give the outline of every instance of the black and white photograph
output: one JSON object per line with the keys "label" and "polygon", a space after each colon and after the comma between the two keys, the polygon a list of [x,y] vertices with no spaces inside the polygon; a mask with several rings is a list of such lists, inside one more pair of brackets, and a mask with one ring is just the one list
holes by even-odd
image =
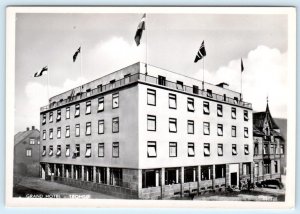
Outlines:
{"label": "black and white photograph", "polygon": [[291,7],[183,7],[7,7],[6,134],[6,201],[9,206],[34,206],[145,207],[157,206],[172,207],[285,208],[293,208],[295,202],[296,52],[296,9]]}

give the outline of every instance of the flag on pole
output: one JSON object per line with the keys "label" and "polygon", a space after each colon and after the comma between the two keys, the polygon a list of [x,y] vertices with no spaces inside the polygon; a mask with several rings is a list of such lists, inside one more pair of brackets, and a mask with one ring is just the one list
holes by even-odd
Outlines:
{"label": "flag on pole", "polygon": [[199,60],[200,60],[206,56],[206,52],[205,48],[204,41],[203,41],[200,47],[199,51],[198,51],[194,61],[195,63]]}
{"label": "flag on pole", "polygon": [[143,30],[145,30],[145,24],[146,18],[146,14],[144,14],[137,28],[137,30],[134,38],[137,46],[139,46],[142,35]]}
{"label": "flag on pole", "polygon": [[81,52],[81,47],[79,47],[77,51],[74,53],[73,58],[73,62],[75,62],[79,53]]}
{"label": "flag on pole", "polygon": [[48,67],[46,66],[42,68],[40,72],[38,72],[34,73],[34,77],[39,77],[43,75],[45,73],[47,73],[48,69]]}
{"label": "flag on pole", "polygon": [[243,60],[241,58],[241,72],[243,72],[244,71]]}

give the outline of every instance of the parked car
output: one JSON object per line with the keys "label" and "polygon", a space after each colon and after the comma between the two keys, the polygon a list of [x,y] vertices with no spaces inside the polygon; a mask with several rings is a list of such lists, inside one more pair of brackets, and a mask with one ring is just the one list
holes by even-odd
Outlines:
{"label": "parked car", "polygon": [[271,186],[275,187],[279,187],[277,188],[282,189],[284,187],[282,183],[279,181],[274,179],[271,179],[267,180],[261,182],[262,187],[273,187]]}

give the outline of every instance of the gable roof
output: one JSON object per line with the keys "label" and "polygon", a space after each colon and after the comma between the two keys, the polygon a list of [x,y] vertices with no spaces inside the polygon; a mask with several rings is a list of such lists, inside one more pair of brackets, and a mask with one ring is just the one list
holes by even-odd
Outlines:
{"label": "gable roof", "polygon": [[279,129],[278,125],[275,122],[275,121],[272,116],[269,109],[268,102],[267,104],[266,111],[262,112],[253,113],[253,126],[255,126],[258,130],[263,131],[264,121],[266,117],[270,125],[270,129],[272,130],[275,129]]}
{"label": "gable roof", "polygon": [[35,133],[38,132],[39,135],[39,130],[35,129],[33,130],[26,131],[20,132],[18,132],[14,137],[14,145],[16,145],[21,142],[25,140],[26,138]]}

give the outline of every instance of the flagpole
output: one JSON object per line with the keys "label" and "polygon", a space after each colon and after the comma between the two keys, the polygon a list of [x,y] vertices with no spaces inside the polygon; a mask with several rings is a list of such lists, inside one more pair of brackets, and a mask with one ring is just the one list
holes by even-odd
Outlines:
{"label": "flagpole", "polygon": [[47,73],[47,91],[48,103],[50,101],[49,98],[50,98],[49,95],[49,81],[50,73],[48,68]]}
{"label": "flagpole", "polygon": [[202,87],[203,92],[204,90],[204,56],[203,58],[203,76]]}
{"label": "flagpole", "polygon": [[80,84],[81,84],[80,88],[80,92],[82,92],[82,83],[83,85],[82,81],[82,77],[83,79],[82,74],[82,59],[83,53],[82,46],[80,43],[80,53],[81,51],[80,56],[80,79],[81,77]]}
{"label": "flagpole", "polygon": [[242,93],[242,73],[244,72],[241,72],[241,102],[243,100]]}
{"label": "flagpole", "polygon": [[147,39],[148,36],[147,35],[148,33],[147,32],[146,19],[147,21],[147,16],[145,13],[145,24],[146,38],[146,57],[145,72],[146,76],[147,74],[147,70],[148,56],[147,52],[148,52],[147,48],[148,44]]}

